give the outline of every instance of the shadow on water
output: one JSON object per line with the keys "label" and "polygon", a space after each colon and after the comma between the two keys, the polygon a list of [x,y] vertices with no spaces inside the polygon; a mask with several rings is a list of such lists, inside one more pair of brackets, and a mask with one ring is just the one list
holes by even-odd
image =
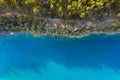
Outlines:
{"label": "shadow on water", "polygon": [[[37,69],[44,66],[45,68],[45,62],[49,60],[50,59],[56,62],[56,63],[60,63],[64,65],[65,66],[72,68],[73,67],[84,67],[84,66],[95,69],[101,69],[102,65],[105,65],[114,69],[114,70],[119,69],[120,69],[120,35],[109,36],[101,35],[90,35],[90,36],[79,39],[65,39],[46,37],[34,37],[30,35],[14,35],[16,36],[6,37],[0,40],[0,60],[3,61],[0,65],[4,66],[1,70],[6,73],[9,70],[11,70],[12,72],[12,68],[17,68],[22,69],[20,70],[28,69],[32,69],[36,71],[38,71]],[[11,68],[9,67],[13,67]]]}

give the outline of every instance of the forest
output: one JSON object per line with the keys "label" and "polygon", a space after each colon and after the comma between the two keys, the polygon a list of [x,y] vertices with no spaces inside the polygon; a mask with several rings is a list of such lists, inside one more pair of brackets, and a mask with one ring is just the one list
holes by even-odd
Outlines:
{"label": "forest", "polygon": [[73,18],[72,19],[80,18],[78,19],[92,19],[99,18],[101,16],[105,17],[106,16],[115,15],[120,16],[120,0],[0,0],[0,13],[2,14],[8,12],[15,13],[15,12],[28,15],[35,15],[45,17],[56,18],[69,19]]}
{"label": "forest", "polygon": [[104,33],[119,32],[120,30],[120,0],[0,0],[0,33],[20,32],[25,32],[39,35],[48,34],[46,35],[63,36],[80,36],[93,33]]}

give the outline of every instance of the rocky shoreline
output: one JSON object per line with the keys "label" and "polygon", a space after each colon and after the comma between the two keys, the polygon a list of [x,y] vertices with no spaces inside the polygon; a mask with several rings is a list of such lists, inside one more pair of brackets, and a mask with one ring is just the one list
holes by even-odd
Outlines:
{"label": "rocky shoreline", "polygon": [[1,16],[0,19],[0,34],[6,33],[9,34],[12,32],[13,33],[23,32],[24,33],[30,33],[37,36],[46,35],[54,36],[67,37],[80,37],[90,34],[104,34],[115,33],[119,33],[120,31],[120,19],[118,18],[110,18],[104,19],[101,21],[96,21],[80,20],[72,20],[56,19],[52,19],[44,18],[23,16],[15,17],[17,16]]}

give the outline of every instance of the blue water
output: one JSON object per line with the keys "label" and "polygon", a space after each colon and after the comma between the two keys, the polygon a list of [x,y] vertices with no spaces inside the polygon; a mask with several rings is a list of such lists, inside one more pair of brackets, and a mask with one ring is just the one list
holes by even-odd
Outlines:
{"label": "blue water", "polygon": [[77,39],[73,38],[73,39],[66,38],[52,37],[47,36],[41,37],[36,37],[31,35],[23,34],[16,34],[18,35],[9,36],[5,36],[0,38],[0,80],[120,80],[120,34],[112,35],[90,35],[86,37]]}

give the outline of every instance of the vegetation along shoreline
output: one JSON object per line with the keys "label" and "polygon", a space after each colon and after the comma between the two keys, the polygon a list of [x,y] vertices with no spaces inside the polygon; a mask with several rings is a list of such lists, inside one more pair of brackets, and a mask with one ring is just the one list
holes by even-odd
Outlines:
{"label": "vegetation along shoreline", "polygon": [[12,34],[20,32],[26,33],[30,33],[34,35],[40,36],[41,35],[59,36],[62,37],[80,37],[84,36],[88,34],[100,34],[119,33],[120,31],[120,0],[0,0],[0,34]]}
{"label": "vegetation along shoreline", "polygon": [[0,34],[10,34],[23,32],[24,33],[30,33],[37,36],[46,35],[54,36],[67,37],[82,37],[89,34],[104,34],[119,33],[120,31],[120,19],[118,18],[109,18],[105,20],[99,21],[94,21],[80,20],[76,20],[68,19],[70,20],[60,19],[52,19],[36,17],[26,16],[18,16],[20,17],[14,16],[1,16],[0,19]]}

